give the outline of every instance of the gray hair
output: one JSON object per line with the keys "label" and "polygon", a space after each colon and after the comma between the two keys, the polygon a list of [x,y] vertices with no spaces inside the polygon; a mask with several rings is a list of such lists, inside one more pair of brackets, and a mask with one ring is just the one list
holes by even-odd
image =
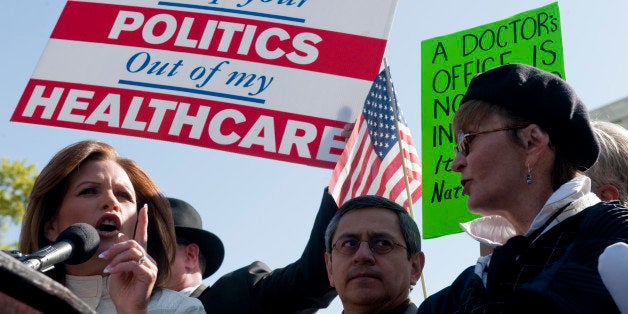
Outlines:
{"label": "gray hair", "polygon": [[603,121],[594,121],[592,125],[600,146],[600,153],[596,162],[591,168],[586,171],[586,175],[591,178],[592,186],[592,190],[594,191],[603,185],[609,184],[615,186],[619,192],[619,200],[624,206],[628,206],[628,130],[617,124]]}
{"label": "gray hair", "polygon": [[407,247],[407,255],[409,260],[415,254],[421,251],[420,232],[416,223],[404,208],[396,203],[383,197],[371,195],[361,196],[352,199],[343,204],[330,221],[325,233],[325,243],[327,252],[331,254],[332,246],[331,242],[339,224],[340,219],[349,211],[363,209],[374,208],[390,210],[397,215],[401,232]]}

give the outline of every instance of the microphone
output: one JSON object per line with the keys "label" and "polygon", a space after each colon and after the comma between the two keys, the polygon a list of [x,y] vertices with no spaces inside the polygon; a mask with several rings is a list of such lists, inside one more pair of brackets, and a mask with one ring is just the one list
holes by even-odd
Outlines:
{"label": "microphone", "polygon": [[77,223],[72,225],[60,233],[55,243],[44,247],[34,253],[26,255],[21,260],[25,265],[35,270],[39,270],[45,272],[53,268],[55,264],[63,262],[73,265],[82,263],[88,260],[93,256],[100,244],[100,238],[95,228],[88,224],[84,223]]}

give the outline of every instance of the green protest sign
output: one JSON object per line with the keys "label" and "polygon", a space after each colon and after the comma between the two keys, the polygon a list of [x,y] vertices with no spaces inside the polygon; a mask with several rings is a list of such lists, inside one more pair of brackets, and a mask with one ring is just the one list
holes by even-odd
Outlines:
{"label": "green protest sign", "polygon": [[504,64],[515,63],[525,63],[554,73],[565,79],[559,10],[557,2],[537,9],[518,14],[506,19],[448,35],[422,41],[421,46],[422,61],[421,66],[422,76],[421,97],[423,186],[422,213],[424,238],[433,238],[462,231],[458,224],[477,217],[467,210],[466,203],[467,198],[460,183],[460,175],[452,171],[454,138],[452,122],[453,116],[470,81],[474,75]]}

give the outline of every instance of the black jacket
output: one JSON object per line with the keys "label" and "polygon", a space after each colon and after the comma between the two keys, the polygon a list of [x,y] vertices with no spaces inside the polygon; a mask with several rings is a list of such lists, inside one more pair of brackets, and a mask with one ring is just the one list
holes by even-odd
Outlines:
{"label": "black jacket", "polygon": [[597,269],[598,258],[606,247],[617,242],[628,242],[628,209],[615,202],[594,205],[561,222],[544,233],[534,240],[524,236],[513,237],[504,245],[495,249],[488,268],[486,288],[472,266],[467,269],[448,287],[429,297],[421,304],[418,313],[534,313],[538,312],[557,313],[619,313],[618,309],[601,279]]}
{"label": "black jacket", "polygon": [[241,268],[222,277],[212,286],[204,290],[199,297],[208,314],[217,313],[241,314],[272,313],[312,313],[321,308],[327,307],[338,293],[329,285],[324,259],[325,247],[324,235],[326,227],[338,208],[333,198],[325,188],[321,204],[312,229],[309,240],[300,258],[296,261],[283,268],[272,270],[262,262],[257,261],[245,267]]}

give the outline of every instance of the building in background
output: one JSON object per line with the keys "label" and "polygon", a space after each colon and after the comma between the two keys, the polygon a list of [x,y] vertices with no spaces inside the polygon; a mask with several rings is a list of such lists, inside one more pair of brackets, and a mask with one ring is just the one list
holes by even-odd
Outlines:
{"label": "building in background", "polygon": [[599,120],[606,121],[618,124],[628,129],[628,96],[622,99],[609,104],[598,108],[590,112],[590,116],[592,120]]}

